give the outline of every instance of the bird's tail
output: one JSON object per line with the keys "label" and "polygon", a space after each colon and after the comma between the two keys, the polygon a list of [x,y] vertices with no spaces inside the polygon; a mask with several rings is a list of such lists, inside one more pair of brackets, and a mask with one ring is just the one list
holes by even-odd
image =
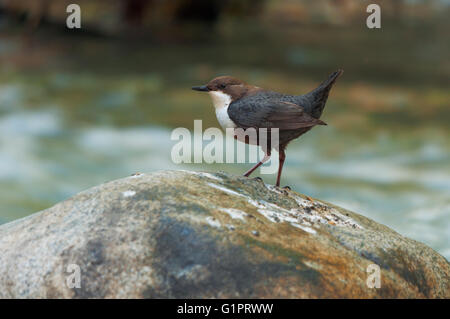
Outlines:
{"label": "bird's tail", "polygon": [[312,105],[311,114],[314,117],[318,119],[321,115],[328,97],[331,88],[339,76],[344,72],[341,68],[333,73],[314,90],[306,94],[305,97],[310,101]]}
{"label": "bird's tail", "polygon": [[322,89],[327,88],[331,88],[331,87],[337,79],[343,72],[343,71],[344,70],[340,69],[331,74],[327,79],[320,84],[317,89],[322,88]]}

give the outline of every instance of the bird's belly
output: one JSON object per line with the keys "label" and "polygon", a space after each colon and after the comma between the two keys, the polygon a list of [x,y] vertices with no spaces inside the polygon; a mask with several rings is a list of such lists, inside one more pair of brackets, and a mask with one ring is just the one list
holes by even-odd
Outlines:
{"label": "bird's belly", "polygon": [[254,145],[259,145],[259,138],[257,134],[250,135],[249,133],[245,134],[245,130],[239,131],[235,130],[234,135],[235,133],[234,138],[239,141],[247,144]]}
{"label": "bird's belly", "polygon": [[223,129],[230,128],[236,128],[236,126],[234,122],[229,118],[227,110],[227,107],[223,107],[221,108],[217,108],[216,111],[216,116],[219,123]]}

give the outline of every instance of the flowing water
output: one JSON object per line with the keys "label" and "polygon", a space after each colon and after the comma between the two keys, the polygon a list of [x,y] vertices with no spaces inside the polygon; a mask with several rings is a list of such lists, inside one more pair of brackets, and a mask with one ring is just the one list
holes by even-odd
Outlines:
{"label": "flowing water", "polygon": [[[448,123],[450,119],[448,83],[450,50],[434,31],[421,35],[428,49],[418,45],[408,30],[399,32],[396,36],[404,35],[402,44],[391,37],[373,44],[362,30],[353,33],[351,48],[342,44],[342,31],[320,29],[328,41],[317,41],[312,32],[299,31],[268,50],[243,40],[211,41],[207,45],[200,43],[154,45],[131,44],[125,45],[108,40],[48,37],[26,47],[16,35],[1,34],[0,50],[0,223],[13,220],[51,206],[89,187],[138,172],[149,172],[163,169],[220,170],[240,174],[249,168],[251,164],[174,164],[171,160],[171,148],[177,142],[169,140],[172,129],[180,126],[192,129],[194,119],[204,119],[203,128],[218,126],[208,96],[190,90],[190,86],[200,84],[219,74],[233,74],[254,83],[289,93],[302,93],[311,89],[337,67],[343,67],[346,72],[333,90],[323,116],[329,126],[317,127],[289,145],[282,183],[299,192],[337,204],[380,222],[409,237],[426,243],[448,258],[450,253],[450,144]],[[262,175],[266,183],[274,183],[275,176]],[[374,47],[383,45],[390,49],[374,51]],[[273,35],[269,40],[273,43],[278,35]]]}

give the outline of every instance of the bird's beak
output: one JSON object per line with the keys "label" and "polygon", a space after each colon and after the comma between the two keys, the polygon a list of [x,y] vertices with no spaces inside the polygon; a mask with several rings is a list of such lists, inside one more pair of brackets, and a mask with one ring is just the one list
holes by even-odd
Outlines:
{"label": "bird's beak", "polygon": [[205,85],[201,85],[203,86],[196,86],[192,87],[192,90],[207,92],[209,91],[208,87]]}

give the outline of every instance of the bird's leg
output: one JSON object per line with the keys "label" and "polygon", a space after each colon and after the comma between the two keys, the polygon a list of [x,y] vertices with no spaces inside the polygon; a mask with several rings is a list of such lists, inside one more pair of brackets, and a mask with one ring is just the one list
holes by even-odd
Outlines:
{"label": "bird's leg", "polygon": [[279,152],[279,165],[277,178],[276,185],[277,186],[279,187],[280,186],[280,182],[282,170],[285,159],[285,153],[284,149],[280,149]]}
{"label": "bird's leg", "polygon": [[254,172],[257,168],[270,159],[271,154],[270,151],[268,152],[266,152],[264,158],[253,167],[245,173],[244,174],[245,177],[251,176],[249,175]]}

